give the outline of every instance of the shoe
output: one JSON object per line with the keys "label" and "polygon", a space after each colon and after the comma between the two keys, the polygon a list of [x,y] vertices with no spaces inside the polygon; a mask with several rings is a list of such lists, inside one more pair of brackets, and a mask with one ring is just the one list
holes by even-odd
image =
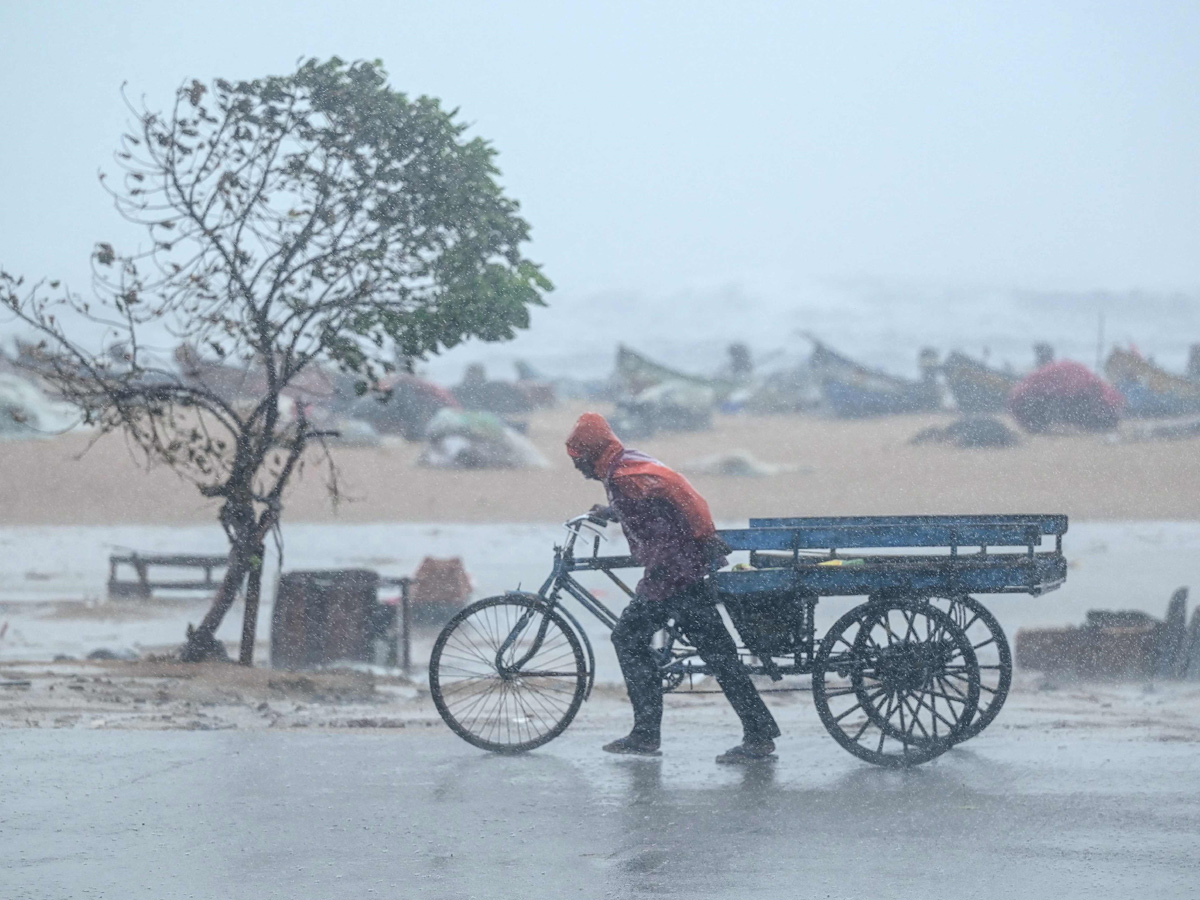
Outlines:
{"label": "shoe", "polygon": [[606,752],[617,754],[649,756],[657,757],[662,755],[657,742],[650,742],[633,735],[629,735],[606,744],[601,748]]}
{"label": "shoe", "polygon": [[776,759],[774,754],[775,746],[774,742],[770,740],[762,741],[745,741],[741,744],[716,757],[716,762],[720,764],[743,764]]}

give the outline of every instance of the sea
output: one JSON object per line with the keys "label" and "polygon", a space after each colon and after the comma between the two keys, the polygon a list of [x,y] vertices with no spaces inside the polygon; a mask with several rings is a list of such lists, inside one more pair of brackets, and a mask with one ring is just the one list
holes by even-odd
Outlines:
{"label": "sea", "polygon": [[1200,290],[1081,289],[1065,290],[934,285],[888,281],[842,279],[696,286],[673,291],[609,290],[590,292],[566,288],[549,295],[546,307],[533,310],[530,327],[512,341],[498,344],[465,343],[425,362],[423,369],[431,378],[453,385],[470,362],[484,362],[492,379],[512,378],[514,362],[524,361],[549,378],[601,379],[612,372],[617,344],[626,345],[664,363],[695,374],[712,374],[725,362],[728,344],[737,341],[749,346],[761,370],[782,369],[801,363],[812,350],[811,336],[872,367],[907,376],[918,374],[917,355],[925,347],[944,354],[957,349],[1002,368],[1025,369],[1032,365],[1034,342],[1050,343],[1059,355],[1097,368],[1113,346],[1133,347],[1169,370],[1183,371],[1190,344],[1200,343]]}

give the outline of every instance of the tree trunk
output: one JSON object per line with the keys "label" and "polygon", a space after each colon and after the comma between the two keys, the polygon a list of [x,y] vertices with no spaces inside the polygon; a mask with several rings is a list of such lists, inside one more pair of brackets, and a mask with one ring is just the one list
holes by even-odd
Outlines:
{"label": "tree trunk", "polygon": [[258,547],[262,542],[258,535],[257,523],[252,506],[246,503],[236,503],[227,500],[221,511],[221,518],[230,540],[229,560],[225,576],[212,605],[198,627],[194,629],[189,625],[186,642],[180,652],[181,661],[196,662],[211,659],[229,659],[224,647],[215,637],[216,632],[234,602],[247,575],[251,571]]}
{"label": "tree trunk", "polygon": [[227,571],[212,605],[198,627],[188,626],[186,641],[180,652],[180,660],[186,662],[199,662],[212,659],[227,659],[228,655],[221,644],[215,637],[215,633],[239,592],[249,567],[249,555],[236,544],[231,547]]}
{"label": "tree trunk", "polygon": [[241,665],[252,666],[262,578],[264,547],[260,544],[250,566],[246,592],[244,616],[239,661]]}
{"label": "tree trunk", "polygon": [[[246,463],[237,468],[241,475],[235,480],[232,475],[223,492],[226,499],[219,516],[231,543],[228,569],[217,597],[198,628],[188,628],[187,641],[180,653],[182,661],[197,661],[213,658],[229,659],[224,647],[215,637],[215,633],[234,602],[243,581],[249,576],[239,662],[247,666],[252,664],[260,595],[265,540],[271,530],[278,525],[280,513],[280,497],[303,451],[304,441],[299,439],[292,447],[270,493],[257,501],[266,507],[256,516],[252,477],[258,466]],[[305,422],[301,414],[301,428]]]}

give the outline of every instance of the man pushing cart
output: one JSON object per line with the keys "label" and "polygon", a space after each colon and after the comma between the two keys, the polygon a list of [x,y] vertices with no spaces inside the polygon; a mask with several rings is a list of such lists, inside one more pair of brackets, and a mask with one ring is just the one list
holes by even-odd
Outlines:
{"label": "man pushing cart", "polygon": [[[811,690],[820,721],[836,742],[858,758],[885,767],[925,763],[984,730],[1001,711],[1012,679],[1012,656],[1001,625],[974,594],[1043,594],[1058,588],[1067,578],[1062,542],[1069,523],[1063,515],[992,515],[752,518],[747,528],[714,530],[707,505],[681,476],[649,457],[623,447],[600,416],[585,414],[568,440],[568,450],[582,473],[605,483],[611,504],[567,521],[567,539],[555,548],[552,572],[537,591],[512,591],[476,602],[454,616],[436,639],[428,667],[432,699],[447,726],[470,744],[496,752],[524,752],[546,744],[565,731],[592,690],[596,663],[589,636],[569,600],[611,631],[635,711],[631,734],[604,747],[611,752],[658,753],[663,694],[712,674],[743,722],[744,742],[718,758],[723,762],[749,762],[771,756],[778,728],[749,678],[809,676],[811,684],[771,690]],[[624,613],[613,612],[575,577],[580,572],[602,572],[630,597]],[[827,597],[864,597],[818,639],[815,608]],[[632,550],[629,556],[600,555],[601,529],[612,516],[621,522]],[[645,569],[636,590],[630,590],[616,573],[625,568]],[[714,607],[722,604],[736,632],[736,642]],[[749,553],[744,564],[723,568],[733,553]]]}

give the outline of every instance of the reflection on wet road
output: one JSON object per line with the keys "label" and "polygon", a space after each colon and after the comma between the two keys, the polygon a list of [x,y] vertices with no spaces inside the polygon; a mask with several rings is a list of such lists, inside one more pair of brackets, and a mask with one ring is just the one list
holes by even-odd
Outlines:
{"label": "reflection on wet road", "polygon": [[665,893],[689,897],[998,897],[1193,896],[1198,872],[1195,829],[1200,817],[1200,759],[1194,744],[1051,736],[984,738],[923,768],[898,773],[860,764],[815,734],[783,740],[778,763],[743,769],[715,767],[711,759],[724,745],[714,737],[668,739],[663,760],[612,758],[598,752],[599,732],[583,726],[542,751],[517,758],[482,754],[439,729],[386,734],[152,733],[9,731],[0,737],[6,764],[0,778],[0,896],[27,898],[262,898],[464,897],[509,898],[628,897]]}

